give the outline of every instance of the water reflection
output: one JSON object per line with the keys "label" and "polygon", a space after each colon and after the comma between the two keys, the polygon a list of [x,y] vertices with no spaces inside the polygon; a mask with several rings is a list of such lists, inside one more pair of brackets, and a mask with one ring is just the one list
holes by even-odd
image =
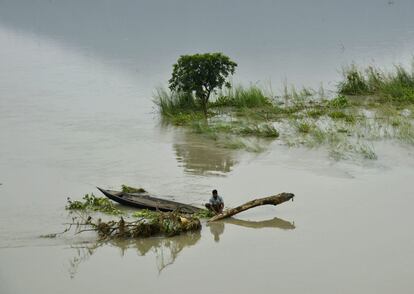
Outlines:
{"label": "water reflection", "polygon": [[284,230],[292,230],[296,228],[295,223],[291,222],[276,217],[268,220],[258,221],[254,221],[244,220],[233,218],[229,218],[222,221],[210,223],[207,224],[210,230],[210,232],[213,236],[215,242],[220,242],[220,237],[224,232],[226,224],[230,224],[244,227],[249,228],[257,229],[268,228],[276,228]]}
{"label": "water reflection", "polygon": [[72,246],[76,251],[75,255],[69,262],[69,267],[68,271],[71,278],[74,278],[80,264],[86,261],[100,248],[106,246],[118,247],[123,258],[128,250],[133,250],[137,252],[138,256],[145,256],[148,254],[152,254],[155,256],[157,268],[160,273],[168,266],[174,263],[174,262],[184,248],[190,247],[196,244],[200,240],[201,236],[200,231],[185,234],[178,236],[168,238],[160,237],[136,239],[124,240],[112,240],[105,242],[99,242],[87,245],[77,246]]}
{"label": "water reflection", "polygon": [[222,221],[210,223],[207,224],[213,237],[215,242],[220,242],[220,237],[224,232],[226,224],[230,224],[244,227],[249,228],[257,229],[268,228],[276,228],[284,230],[292,230],[296,228],[295,223],[291,222],[276,217],[268,220],[258,221],[254,221],[244,220],[233,218],[229,218]]}
{"label": "water reflection", "polygon": [[220,234],[221,236],[224,232],[225,227],[225,223],[223,222],[215,222],[208,224],[208,225],[210,229],[211,234],[214,236],[214,240],[215,242],[219,242],[220,240]]}
{"label": "water reflection", "polygon": [[238,162],[236,158],[236,151],[222,148],[216,146],[215,142],[187,132],[181,132],[176,134],[175,138],[175,142],[173,145],[177,160],[184,169],[186,173],[201,175],[224,175],[232,170],[233,166],[237,164]]}
{"label": "water reflection", "polygon": [[[69,266],[68,271],[71,278],[74,278],[81,263],[88,261],[97,250],[105,246],[110,246],[119,248],[122,258],[129,249],[137,252],[138,256],[146,256],[150,254],[154,255],[159,274],[167,267],[173,264],[181,252],[186,248],[194,246],[201,238],[201,232],[199,231],[168,238],[159,237],[124,240],[112,240],[104,242],[98,242],[86,245],[72,246],[75,251],[75,256],[69,260]],[[275,228],[285,230],[291,230],[295,229],[295,223],[278,218],[261,221],[252,221],[230,218],[226,220],[207,224],[215,242],[220,242],[220,236],[224,233],[226,224],[236,225],[248,228],[258,229],[263,228]]]}
{"label": "water reflection", "polygon": [[226,220],[224,220],[225,223],[232,224],[245,227],[248,228],[260,229],[265,228],[278,228],[284,230],[292,230],[296,228],[295,223],[293,222],[288,221],[275,217],[275,218],[267,220],[261,221],[250,221],[232,218],[230,218]]}

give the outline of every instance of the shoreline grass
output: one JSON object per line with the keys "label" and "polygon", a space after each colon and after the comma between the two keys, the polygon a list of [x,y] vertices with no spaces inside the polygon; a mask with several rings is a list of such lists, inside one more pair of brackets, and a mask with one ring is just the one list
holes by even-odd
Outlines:
{"label": "shoreline grass", "polygon": [[167,117],[171,117],[185,113],[201,112],[201,106],[197,102],[195,98],[192,94],[183,92],[172,92],[160,87],[156,89],[156,93],[154,94],[153,101],[156,105],[161,115]]}
{"label": "shoreline grass", "polygon": [[245,87],[237,86],[216,93],[209,104],[208,117],[204,116],[202,110],[193,95],[182,93],[171,93],[160,88],[153,99],[162,118],[173,125],[186,127],[190,131],[215,141],[218,146],[231,149],[244,149],[248,151],[259,152],[265,149],[259,140],[278,140],[289,146],[303,145],[311,148],[325,146],[328,150],[331,157],[337,159],[348,158],[349,153],[358,154],[361,158],[372,160],[377,158],[373,142],[380,140],[395,140],[403,144],[414,145],[414,71],[410,72],[400,66],[396,66],[393,72],[385,73],[374,67],[359,69],[354,65],[344,70],[344,80],[338,84],[337,95],[329,98],[323,89],[317,91],[305,88],[298,90],[285,86],[281,96],[269,96],[258,86]]}
{"label": "shoreline grass", "polygon": [[351,65],[350,67],[343,69],[344,80],[339,83],[338,88],[338,93],[340,94],[354,96],[376,96],[381,101],[388,101],[404,103],[414,103],[414,67],[410,72],[400,65],[396,65],[394,71],[386,73],[375,67],[371,66],[363,70],[358,68],[356,65]]}
{"label": "shoreline grass", "polygon": [[254,108],[268,106],[272,106],[271,100],[265,95],[263,90],[256,86],[252,86],[245,88],[239,85],[240,86],[234,86],[225,90],[220,92],[218,96],[215,100],[209,103],[212,108],[232,107],[237,108]]}

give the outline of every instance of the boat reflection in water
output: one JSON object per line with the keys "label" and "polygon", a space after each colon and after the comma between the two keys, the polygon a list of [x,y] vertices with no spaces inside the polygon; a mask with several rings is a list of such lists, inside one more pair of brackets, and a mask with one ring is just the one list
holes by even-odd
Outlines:
{"label": "boat reflection in water", "polygon": [[[189,232],[178,236],[170,237],[154,237],[137,239],[121,240],[112,240],[101,242],[91,243],[87,245],[77,246],[71,246],[76,251],[76,255],[69,261],[69,273],[71,278],[75,277],[78,268],[81,263],[86,261],[100,248],[106,246],[118,247],[123,257],[128,250],[136,251],[139,256],[145,256],[152,253],[155,256],[157,268],[160,274],[167,266],[172,265],[183,249],[191,247],[197,243],[201,238],[201,231]],[[252,221],[229,218],[230,219],[206,224],[216,242],[220,242],[220,236],[224,233],[226,225],[235,225],[254,229],[271,228],[286,230],[291,230],[295,229],[295,223],[278,218],[261,221]]]}

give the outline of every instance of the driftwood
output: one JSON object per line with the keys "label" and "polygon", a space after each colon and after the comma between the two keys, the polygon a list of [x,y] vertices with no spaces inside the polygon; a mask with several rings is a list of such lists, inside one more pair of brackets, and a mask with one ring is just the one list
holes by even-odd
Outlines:
{"label": "driftwood", "polygon": [[263,205],[277,205],[290,200],[293,200],[294,194],[290,193],[280,193],[280,194],[263,198],[253,200],[246,203],[237,207],[227,210],[222,213],[215,216],[210,219],[209,222],[211,222],[227,218],[244,211],[252,208],[255,207]]}

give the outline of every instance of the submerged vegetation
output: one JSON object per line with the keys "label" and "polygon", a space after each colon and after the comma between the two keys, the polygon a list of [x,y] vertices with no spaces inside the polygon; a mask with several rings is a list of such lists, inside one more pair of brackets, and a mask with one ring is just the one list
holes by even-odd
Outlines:
{"label": "submerged vegetation", "polygon": [[374,67],[363,69],[352,66],[344,70],[344,79],[338,85],[338,94],[328,97],[322,88],[317,91],[306,88],[299,90],[285,86],[282,95],[276,96],[255,85],[249,87],[231,86],[214,94],[208,105],[207,118],[203,114],[203,108],[192,93],[177,93],[159,89],[154,99],[163,120],[168,123],[187,128],[191,131],[214,141],[221,147],[259,152],[266,148],[262,147],[276,139],[281,144],[285,144],[289,146],[326,147],[330,156],[336,160],[358,157],[366,159],[377,159],[373,142],[385,139],[395,140],[405,144],[414,144],[414,71],[410,72],[400,66],[396,66],[394,71],[386,73]]}
{"label": "submerged vegetation", "polygon": [[[128,213],[127,211],[121,212],[112,201],[105,197],[97,197],[92,194],[87,194],[80,200],[72,200],[68,197],[65,209],[78,212],[77,216],[72,217],[72,221],[69,225],[62,233],[44,235],[41,237],[55,238],[57,235],[67,233],[74,225],[76,234],[87,231],[93,231],[97,233],[100,239],[129,238],[147,237],[157,235],[168,236],[172,236],[191,231],[197,231],[201,229],[201,219],[211,218],[214,214],[206,209],[201,209],[196,213],[191,215],[177,211],[169,212],[155,211],[143,209]],[[122,191],[128,193],[147,193],[143,188],[138,188],[122,185]],[[100,217],[98,220],[92,213],[99,212],[112,217],[107,221],[103,221]],[[119,218],[112,218],[119,215],[123,215]]]}
{"label": "submerged vegetation", "polygon": [[94,211],[100,212],[113,215],[118,215],[122,214],[121,210],[117,209],[113,203],[108,198],[104,197],[96,197],[93,193],[84,195],[83,200],[72,200],[68,196],[67,202],[66,209],[73,211],[83,211],[87,212]]}
{"label": "submerged vegetation", "polygon": [[188,93],[182,92],[170,92],[162,88],[157,88],[154,102],[158,107],[161,114],[166,117],[173,117],[177,115],[183,114],[187,114],[201,111],[201,107],[199,105],[196,101],[193,95]]}
{"label": "submerged vegetation", "polygon": [[[86,218],[81,216],[73,218],[69,226],[64,232],[65,233],[69,231],[72,226],[75,226],[75,234],[77,234],[88,231],[92,231],[97,233],[100,240],[117,239],[142,238],[161,235],[171,237],[186,232],[193,231],[197,231],[201,230],[201,223],[199,218],[188,215],[180,214],[176,212],[153,212],[150,218],[146,217],[142,217],[128,221],[121,217],[119,219],[104,221],[100,218],[96,220],[90,216]],[[50,235],[55,237],[57,234],[51,234]]]}

